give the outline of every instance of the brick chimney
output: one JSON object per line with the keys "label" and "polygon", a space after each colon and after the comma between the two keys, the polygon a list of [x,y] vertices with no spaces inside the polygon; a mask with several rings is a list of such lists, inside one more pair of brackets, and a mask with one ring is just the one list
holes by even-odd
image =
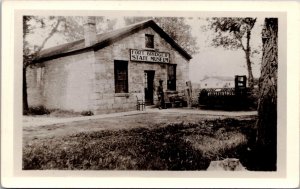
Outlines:
{"label": "brick chimney", "polygon": [[88,17],[87,18],[84,23],[84,31],[85,47],[87,47],[93,45],[96,43],[97,43],[96,30],[96,24],[95,17],[90,16]]}

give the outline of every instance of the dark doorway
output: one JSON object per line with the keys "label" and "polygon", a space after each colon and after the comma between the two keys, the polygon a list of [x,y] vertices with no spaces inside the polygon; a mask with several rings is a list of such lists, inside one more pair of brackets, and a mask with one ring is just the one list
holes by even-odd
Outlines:
{"label": "dark doorway", "polygon": [[155,71],[151,70],[148,70],[144,72],[145,82],[144,87],[145,85],[145,104],[148,105],[153,105],[153,101],[154,87],[154,79]]}

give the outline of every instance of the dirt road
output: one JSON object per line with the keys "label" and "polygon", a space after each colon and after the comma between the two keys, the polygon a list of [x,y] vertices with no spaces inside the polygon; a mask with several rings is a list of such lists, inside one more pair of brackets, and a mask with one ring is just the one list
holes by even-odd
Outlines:
{"label": "dirt road", "polygon": [[247,119],[256,115],[256,112],[223,112],[199,111],[187,109],[170,109],[164,110],[150,109],[143,112],[134,111],[132,112],[126,112],[114,114],[99,115],[87,117],[65,118],[41,117],[25,117],[24,120],[25,120],[23,128],[23,139],[26,144],[28,140],[36,138],[62,136],[82,132],[89,132],[110,129],[130,129],[138,127],[148,127],[153,128],[158,127],[166,123],[187,122],[197,122],[211,119],[226,118]]}

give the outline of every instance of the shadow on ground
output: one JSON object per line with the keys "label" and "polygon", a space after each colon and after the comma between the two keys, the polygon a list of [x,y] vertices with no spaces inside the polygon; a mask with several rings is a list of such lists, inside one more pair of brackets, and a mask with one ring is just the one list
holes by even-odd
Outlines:
{"label": "shadow on ground", "polygon": [[184,122],[178,123],[169,123],[162,126],[158,124],[152,128],[136,128],[129,130],[124,129],[120,130],[111,130],[88,132],[83,132],[67,136],[44,138],[38,138],[31,141],[24,145],[23,152],[23,169],[27,170],[34,169],[64,169],[115,170],[206,170],[211,160],[219,160],[227,158],[239,158],[244,166],[250,170],[254,167],[249,160],[249,142],[254,133],[253,129],[256,117],[252,115],[251,119],[241,120],[228,118],[224,119],[210,120],[191,123]]}

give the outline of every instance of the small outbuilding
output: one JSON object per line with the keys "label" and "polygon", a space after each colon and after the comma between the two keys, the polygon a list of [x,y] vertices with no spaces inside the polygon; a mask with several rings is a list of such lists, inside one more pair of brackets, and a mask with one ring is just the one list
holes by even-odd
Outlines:
{"label": "small outbuilding", "polygon": [[234,77],[215,76],[214,76],[207,76],[200,80],[200,88],[204,89],[207,88],[233,88],[235,84],[235,80]]}
{"label": "small outbuilding", "polygon": [[85,111],[91,111],[96,114],[134,110],[136,106],[137,99],[144,99],[147,105],[156,104],[158,99],[156,92],[159,80],[163,80],[163,87],[165,91],[172,91],[183,92],[186,87],[186,83],[189,79],[189,61],[192,57],[181,47],[152,20],[142,22],[109,32],[100,34],[96,34],[96,26],[94,17],[89,17],[84,25],[84,39],[43,50],[31,66],[26,69],[28,100],[29,107],[42,106],[48,109],[56,109],[74,111],[78,112]]}

